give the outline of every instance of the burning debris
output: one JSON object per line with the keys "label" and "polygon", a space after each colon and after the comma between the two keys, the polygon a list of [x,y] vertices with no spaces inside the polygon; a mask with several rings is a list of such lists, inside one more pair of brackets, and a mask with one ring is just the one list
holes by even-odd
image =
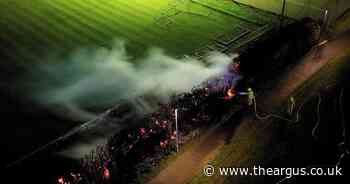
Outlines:
{"label": "burning debris", "polygon": [[[270,75],[262,77],[263,69],[268,68],[274,74],[287,64],[291,64],[296,58],[301,56],[303,52],[309,49],[308,45],[298,49],[302,52],[289,54],[285,53],[282,57],[278,57],[282,61],[287,58],[285,62],[276,62],[275,60],[267,59],[263,56],[268,55],[275,56],[280,50],[282,43],[276,44],[269,44],[272,46],[265,49],[265,45],[246,50],[239,58],[235,57],[234,62],[227,66],[225,71],[218,77],[211,78],[197,86],[189,92],[182,93],[171,97],[167,104],[160,104],[159,110],[146,116],[139,124],[122,130],[117,134],[110,138],[105,147],[108,153],[107,164],[103,161],[99,162],[98,166],[95,165],[95,157],[90,157],[86,160],[87,164],[82,164],[78,170],[82,179],[83,183],[129,183],[134,181],[139,176],[157,166],[161,160],[163,158],[176,150],[176,142],[178,139],[180,145],[185,143],[200,134],[202,130],[212,126],[219,121],[223,114],[227,113],[232,106],[239,101],[237,97],[242,96],[247,97],[248,101],[244,101],[244,105],[255,105],[255,92],[247,86],[240,86],[237,84],[245,75],[249,84],[250,77],[261,80],[269,79]],[[174,109],[180,110],[179,122],[180,122],[179,132],[175,132],[175,120]],[[290,39],[287,46],[292,48],[300,43]],[[70,176],[61,178],[61,182],[73,183]],[[272,70],[270,63],[278,63],[281,65],[273,66]],[[259,66],[254,69],[249,67],[253,65],[251,62]],[[195,73],[194,70],[185,70],[191,74]],[[157,61],[161,61],[165,58],[161,56]],[[181,76],[177,72],[174,78]],[[261,62],[256,62],[256,59],[261,59]],[[298,39],[301,43],[305,39]],[[255,49],[256,54],[250,50]],[[161,84],[170,82],[167,80]],[[156,89],[153,85],[150,89]],[[240,60],[245,61],[240,64]],[[151,77],[151,81],[155,78]]]}
{"label": "burning debris", "polygon": [[227,91],[227,95],[223,98],[226,100],[230,100],[236,96],[237,94],[237,92],[233,89],[235,88],[231,88]]}
{"label": "burning debris", "polygon": [[[222,99],[229,100],[235,97],[237,93],[234,87],[242,77],[239,73],[239,63],[233,63],[222,76],[210,80],[194,88],[189,92],[174,96],[169,104],[160,104],[159,110],[146,116],[141,124],[121,130],[122,131],[110,138],[107,144],[99,147],[87,157],[83,158],[77,173],[78,179],[69,175],[59,178],[58,184],[102,183],[115,182],[127,183],[132,181],[136,178],[137,174],[143,173],[158,165],[162,158],[176,150],[176,144],[177,138],[180,145],[185,143],[199,135],[202,129],[206,128],[212,124],[219,114],[215,113],[220,109],[226,109]],[[180,132],[175,132],[175,109],[180,110]]]}

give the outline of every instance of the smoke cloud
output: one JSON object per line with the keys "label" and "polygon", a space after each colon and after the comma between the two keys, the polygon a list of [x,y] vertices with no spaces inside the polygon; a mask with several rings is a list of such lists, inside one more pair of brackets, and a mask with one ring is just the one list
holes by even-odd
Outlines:
{"label": "smoke cloud", "polygon": [[65,111],[59,113],[86,120],[94,116],[86,109],[107,108],[113,106],[122,100],[132,99],[144,95],[151,94],[163,101],[168,100],[170,96],[175,94],[188,91],[195,86],[200,84],[210,78],[218,75],[226,71],[228,64],[232,61],[232,57],[216,52],[208,53],[203,62],[202,61],[189,57],[178,59],[167,55],[162,49],[154,48],[150,49],[144,58],[135,60],[127,54],[125,47],[124,42],[116,40],[114,45],[111,49],[101,48],[85,48],[77,50],[65,59],[49,59],[31,68],[31,75],[24,80],[27,87],[26,91],[36,102],[49,107],[65,107]]}

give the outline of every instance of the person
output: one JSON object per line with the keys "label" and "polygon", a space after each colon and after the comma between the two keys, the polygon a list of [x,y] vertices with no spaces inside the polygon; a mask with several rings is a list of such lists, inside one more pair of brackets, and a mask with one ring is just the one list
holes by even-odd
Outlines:
{"label": "person", "polygon": [[243,95],[247,95],[248,97],[248,105],[250,106],[254,105],[255,101],[255,94],[253,90],[251,89],[253,88],[249,88],[248,87],[247,92],[241,92],[238,94]]}
{"label": "person", "polygon": [[295,106],[295,100],[293,96],[289,98],[288,110],[288,114],[291,115],[293,113]]}
{"label": "person", "polygon": [[248,104],[249,106],[253,105],[254,102],[255,104],[255,96],[254,91],[250,88],[248,88]]}

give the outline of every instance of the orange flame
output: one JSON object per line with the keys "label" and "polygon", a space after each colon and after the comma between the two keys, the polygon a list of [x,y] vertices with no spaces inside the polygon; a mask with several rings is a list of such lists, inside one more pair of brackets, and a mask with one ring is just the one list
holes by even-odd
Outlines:
{"label": "orange flame", "polygon": [[224,97],[226,98],[224,99],[229,100],[235,97],[237,93],[234,89],[235,88],[230,88],[227,92],[227,96]]}
{"label": "orange flame", "polygon": [[231,88],[227,91],[227,95],[232,98],[236,96],[236,91],[232,88]]}

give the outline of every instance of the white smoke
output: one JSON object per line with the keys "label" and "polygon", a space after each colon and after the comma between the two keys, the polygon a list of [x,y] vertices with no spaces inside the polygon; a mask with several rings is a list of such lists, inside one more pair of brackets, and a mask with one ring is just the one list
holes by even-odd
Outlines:
{"label": "white smoke", "polygon": [[58,153],[58,154],[68,158],[74,159],[78,160],[82,158],[86,155],[87,155],[97,148],[95,147],[99,145],[104,145],[107,143],[106,139],[102,138],[95,138],[93,139],[92,139],[88,142],[83,142],[83,141],[75,143],[66,149]]}
{"label": "white smoke", "polygon": [[163,50],[154,48],[149,50],[146,56],[142,59],[133,60],[126,52],[124,43],[117,40],[111,49],[102,48],[88,49],[80,49],[67,58],[57,62],[58,59],[51,59],[39,65],[32,70],[35,75],[25,79],[35,82],[29,83],[30,91],[37,102],[50,107],[59,105],[69,107],[68,109],[75,111],[70,113],[82,114],[85,117],[90,117],[89,113],[83,113],[82,109],[109,107],[115,105],[118,101],[130,99],[147,94],[151,94],[158,97],[162,100],[168,99],[171,95],[187,91],[211,77],[218,75],[223,72],[231,61],[232,57],[216,52],[209,53],[204,62],[190,57],[179,59],[166,55]]}

